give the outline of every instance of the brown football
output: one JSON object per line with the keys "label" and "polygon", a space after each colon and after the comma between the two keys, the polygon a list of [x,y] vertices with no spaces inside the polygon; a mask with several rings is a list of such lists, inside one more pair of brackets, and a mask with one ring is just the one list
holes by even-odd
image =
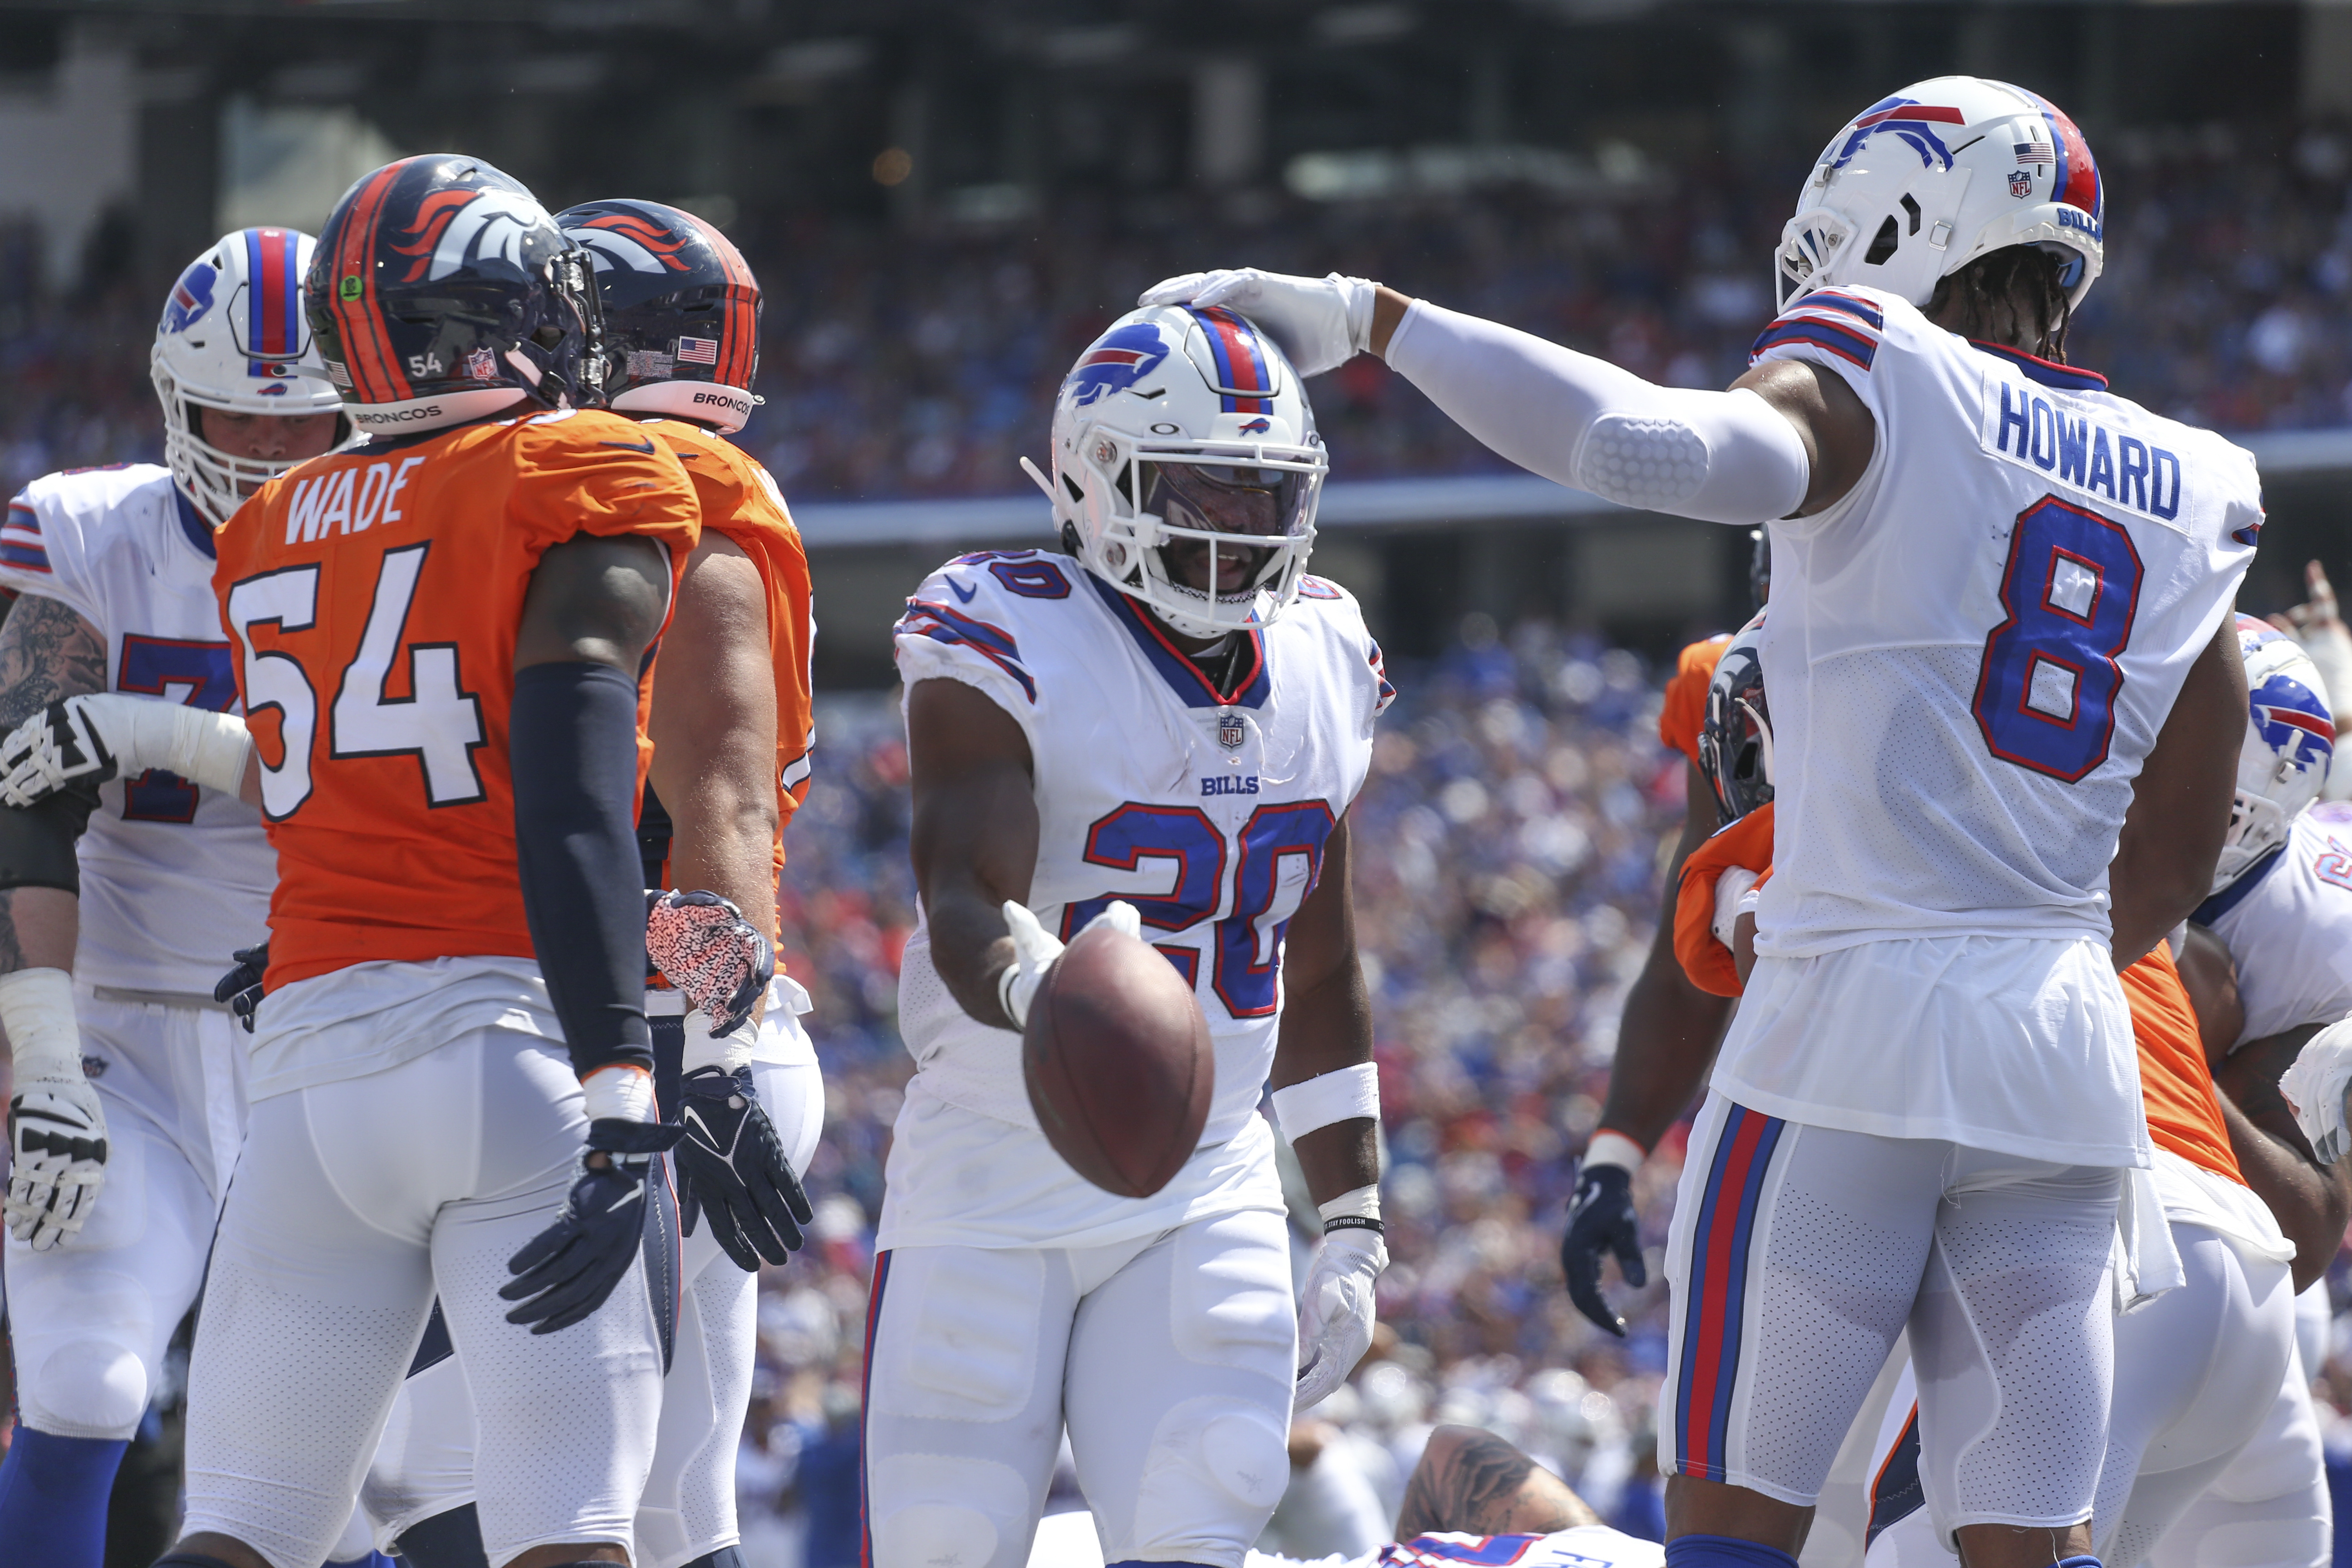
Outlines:
{"label": "brown football", "polygon": [[1214,1057],[1205,1018],[1191,988],[1166,957],[1145,942],[1098,923],[1079,933],[1052,967],[1033,999],[1024,1033],[1024,1076],[1032,1106],[1049,1142],[1078,1174],[1108,1192],[1129,1197],[1150,1197],[1171,1182],[1198,1145],[1213,1093]]}

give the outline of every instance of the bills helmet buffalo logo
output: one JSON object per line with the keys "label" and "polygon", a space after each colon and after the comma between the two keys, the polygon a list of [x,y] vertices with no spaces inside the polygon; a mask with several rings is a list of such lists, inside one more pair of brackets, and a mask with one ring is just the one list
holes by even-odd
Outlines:
{"label": "bills helmet buffalo logo", "polygon": [[1083,354],[1064,384],[1063,393],[1077,406],[1088,406],[1113,393],[1129,390],[1166,359],[1170,350],[1156,323],[1139,321],[1113,328]]}
{"label": "bills helmet buffalo logo", "polygon": [[168,299],[159,330],[163,333],[182,333],[205,316],[212,309],[217,272],[206,260],[198,260],[187,268],[175,283]]}

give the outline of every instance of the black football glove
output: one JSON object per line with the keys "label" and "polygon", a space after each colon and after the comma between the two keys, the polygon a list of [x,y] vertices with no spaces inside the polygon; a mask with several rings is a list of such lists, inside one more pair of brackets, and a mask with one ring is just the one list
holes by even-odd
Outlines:
{"label": "black football glove", "polygon": [[740,1268],[755,1272],[762,1260],[781,1266],[805,1243],[803,1226],[812,1222],[813,1212],[800,1183],[786,1160],[772,1125],[758,1100],[748,1067],[728,1073],[708,1065],[681,1079],[678,1117],[686,1133],[675,1155],[681,1179],[680,1205],[683,1234],[692,1236],[706,1206],[714,1237]]}
{"label": "black football glove", "polygon": [[[614,1119],[592,1120],[563,1209],[556,1221],[509,1259],[513,1279],[499,1291],[501,1299],[522,1303],[507,1314],[507,1321],[530,1325],[533,1333],[551,1333],[582,1321],[599,1309],[638,1256],[644,1231],[647,1184],[656,1157],[676,1144],[684,1131],[677,1126]],[[603,1164],[590,1163],[599,1153],[606,1157]]]}
{"label": "black football glove", "polygon": [[264,996],[263,979],[269,963],[269,941],[266,939],[257,946],[233,952],[236,966],[220,979],[214,993],[215,1001],[226,1004],[240,1021],[246,1032],[254,1032],[256,1012]]}
{"label": "black football glove", "polygon": [[1560,1255],[1568,1292],[1578,1310],[1595,1324],[1622,1338],[1625,1333],[1624,1321],[1604,1301],[1600,1287],[1603,1254],[1614,1254],[1627,1285],[1639,1289],[1647,1283],[1631,1186],[1632,1173],[1620,1165],[1603,1164],[1584,1166],[1570,1205]]}

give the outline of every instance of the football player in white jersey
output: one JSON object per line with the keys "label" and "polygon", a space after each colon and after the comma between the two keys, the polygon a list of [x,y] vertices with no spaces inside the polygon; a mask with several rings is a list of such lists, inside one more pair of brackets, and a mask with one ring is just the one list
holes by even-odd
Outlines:
{"label": "football player in white jersey", "polygon": [[[57,798],[34,812],[0,811],[0,1010],[15,1062],[5,1269],[21,1421],[0,1474],[0,1566],[98,1568],[112,1476],[155,1389],[165,1344],[197,1294],[218,1204],[245,1131],[243,1040],[211,994],[230,938],[263,924],[276,863],[253,805],[160,770]],[[0,585],[17,596],[0,634],[0,730],[76,693],[117,692],[220,711],[236,706],[231,655],[212,589],[213,531],[262,480],[337,444],[350,430],[312,347],[299,297],[312,240],[291,230],[257,227],[227,235],[182,272],[163,311],[151,363],[164,417],[167,467],[131,465],[46,476],[12,500],[0,531]]]}
{"label": "football player in white jersey", "polygon": [[[900,1029],[919,1065],[895,1129],[869,1320],[864,1464],[868,1563],[899,1568],[941,1560],[1005,1568],[1024,1563],[1065,1426],[1109,1559],[1239,1567],[1285,1488],[1289,1416],[1336,1388],[1369,1345],[1381,1245],[1369,1007],[1352,933],[1347,812],[1368,771],[1375,719],[1393,693],[1352,597],[1304,570],[1326,458],[1303,388],[1280,351],[1232,312],[1167,308],[1129,313],[1083,353],[1057,396],[1048,489],[1065,551],[986,552],[952,560],[921,584],[896,631],[908,727],[920,920],[902,962]],[[1197,1152],[1163,1191],[1139,1201],[1091,1187],[1046,1142],[1024,1092],[1018,1028],[1062,942],[1096,919],[1138,921],[1199,995],[1216,1051],[1215,1094]],[[1327,1229],[1295,1316],[1288,1244],[1270,1129],[1255,1110],[1268,1081]]]}
{"label": "football player in white jersey", "polygon": [[[2245,689],[2228,614],[2263,518],[2252,458],[2212,435],[2151,415],[2063,361],[2065,323],[2103,263],[2100,174],[2080,132],[2046,100],[1999,82],[1954,76],[1910,86],[1848,122],[1815,163],[1780,250],[1784,305],[1729,393],[1658,388],[1607,363],[1360,279],[1226,272],[1170,279],[1144,298],[1231,305],[1264,325],[1311,374],[1370,348],[1496,451],[1534,470],[1637,508],[1770,530],[1775,597],[1762,643],[1781,772],[1794,789],[1758,910],[1757,966],[1720,1054],[1686,1165],[1667,1259],[1675,1299],[1660,1447],[1675,1568],[1789,1562],[1843,1436],[1906,1321],[1922,1377],[1923,1486],[1936,1530],[1976,1568],[2085,1564],[2111,1379],[2110,1258],[2119,1223],[2154,1201],[2130,1026],[2115,971],[2146,952],[2206,895],[2225,827]],[[2136,1294],[2177,1281],[2179,1263],[2161,1246],[2125,1254]]]}

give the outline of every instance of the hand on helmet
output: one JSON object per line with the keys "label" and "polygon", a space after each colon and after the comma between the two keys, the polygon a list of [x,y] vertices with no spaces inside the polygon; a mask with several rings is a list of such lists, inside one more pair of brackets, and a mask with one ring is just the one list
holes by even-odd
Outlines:
{"label": "hand on helmet", "polygon": [[1138,303],[1144,307],[1176,304],[1203,309],[1222,305],[1243,316],[1275,340],[1302,378],[1333,370],[1370,346],[1376,284],[1334,273],[1320,279],[1270,272],[1255,268],[1192,273],[1166,279],[1143,292]]}

